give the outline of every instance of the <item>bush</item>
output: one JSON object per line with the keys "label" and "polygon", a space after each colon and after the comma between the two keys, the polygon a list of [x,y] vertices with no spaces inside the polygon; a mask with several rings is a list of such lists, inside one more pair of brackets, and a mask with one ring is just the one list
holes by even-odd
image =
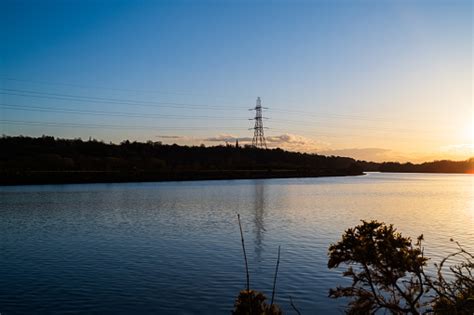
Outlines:
{"label": "bush", "polygon": [[[335,298],[345,297],[350,298],[347,314],[373,314],[380,310],[388,311],[393,314],[421,314],[422,310],[431,311],[435,314],[474,314],[474,282],[473,275],[474,265],[472,261],[474,257],[458,244],[458,251],[445,257],[439,265],[435,264],[437,268],[437,276],[433,278],[425,274],[424,268],[428,259],[423,254],[421,243],[424,237],[420,235],[414,244],[409,237],[404,237],[391,225],[375,221],[362,221],[361,225],[346,230],[341,241],[329,247],[329,257],[328,268],[335,268],[343,264],[348,267],[343,276],[352,278],[352,285],[348,287],[339,287],[330,290],[329,296]],[[462,257],[464,261],[449,268],[454,277],[453,281],[448,282],[443,274],[443,267],[447,260],[455,256]]]}

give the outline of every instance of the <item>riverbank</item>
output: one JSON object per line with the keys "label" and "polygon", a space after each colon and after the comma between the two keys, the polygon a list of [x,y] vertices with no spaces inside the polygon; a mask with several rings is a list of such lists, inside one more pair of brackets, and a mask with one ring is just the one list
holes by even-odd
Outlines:
{"label": "riverbank", "polygon": [[315,171],[305,170],[272,170],[214,170],[166,172],[162,171],[150,172],[97,171],[40,171],[18,172],[6,172],[0,173],[0,185],[27,185],[50,184],[89,183],[141,182],[180,181],[212,180],[253,179],[322,177],[335,176],[352,176],[363,175],[364,173],[358,170],[319,170]]}

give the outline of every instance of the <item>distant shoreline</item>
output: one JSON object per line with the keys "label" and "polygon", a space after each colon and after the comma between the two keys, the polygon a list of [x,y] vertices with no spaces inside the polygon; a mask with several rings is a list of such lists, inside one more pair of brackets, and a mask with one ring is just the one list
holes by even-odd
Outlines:
{"label": "distant shoreline", "polygon": [[3,135],[0,139],[0,185],[54,184],[77,183],[149,182],[162,181],[213,180],[251,179],[270,178],[294,178],[361,175],[369,171],[405,173],[474,173],[474,158],[464,161],[435,161],[418,164],[391,162],[378,163],[356,160],[350,157],[332,156],[286,151],[279,148],[261,149],[250,146],[229,145],[223,146],[189,146],[169,145],[158,142],[131,142],[126,140],[118,144],[100,142],[95,140],[83,141],[79,139],[62,139],[46,136],[36,138],[19,136],[13,137]]}
{"label": "distant shoreline", "polygon": [[333,177],[360,176],[370,173],[424,174],[463,175],[474,175],[471,173],[449,172],[411,172],[377,171],[356,172],[349,173],[346,171],[320,172],[303,172],[296,170],[210,170],[208,171],[201,171],[179,172],[172,173],[168,172],[142,173],[126,173],[115,171],[48,171],[26,172],[19,174],[10,174],[0,173],[0,186],[42,185],[113,183],[163,182],[169,182],[174,181],[178,182],[191,181],[224,180],[238,180],[292,178],[310,178]]}
{"label": "distant shoreline", "polygon": [[209,170],[205,171],[173,172],[143,172],[129,173],[109,171],[45,171],[33,172],[9,173],[0,173],[0,186],[38,185],[94,183],[158,182],[181,181],[229,180],[246,179],[299,178],[337,177],[346,176],[356,176],[365,175],[365,172],[349,172],[345,170],[335,171],[323,171],[313,172],[293,170]]}

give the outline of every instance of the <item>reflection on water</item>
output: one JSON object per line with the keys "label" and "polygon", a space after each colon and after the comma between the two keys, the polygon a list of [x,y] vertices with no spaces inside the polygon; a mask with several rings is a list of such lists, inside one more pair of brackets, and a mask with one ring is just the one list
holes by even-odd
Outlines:
{"label": "reflection on water", "polygon": [[265,229],[264,223],[265,209],[265,205],[264,186],[261,181],[255,181],[255,188],[254,221],[255,248],[256,257],[259,262],[262,260],[262,254],[264,246],[263,245]]}
{"label": "reflection on water", "polygon": [[393,224],[405,235],[415,237],[423,233],[425,237],[425,254],[435,262],[454,249],[450,237],[457,240],[467,249],[474,251],[474,176],[464,175],[397,174],[370,174],[366,176],[325,178],[110,184],[0,187],[0,313],[5,314],[54,313],[82,312],[89,313],[220,314],[230,314],[237,293],[245,286],[245,274],[236,213],[240,213],[246,241],[252,287],[270,296],[278,246],[282,249],[275,299],[287,313],[291,313],[288,296],[292,296],[303,314],[342,314],[345,302],[327,298],[329,288],[347,283],[341,278],[340,271],[327,270],[327,247],[341,237],[344,230],[359,223],[361,219],[375,219]]}

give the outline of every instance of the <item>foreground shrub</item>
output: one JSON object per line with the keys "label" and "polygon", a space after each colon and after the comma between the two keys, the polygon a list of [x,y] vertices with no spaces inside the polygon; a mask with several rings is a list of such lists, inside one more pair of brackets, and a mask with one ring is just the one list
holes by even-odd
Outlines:
{"label": "foreground shrub", "polygon": [[[473,261],[474,256],[466,251],[458,244],[458,251],[445,257],[439,265],[435,264],[437,271],[436,276],[428,276],[424,271],[428,258],[424,257],[421,243],[424,237],[420,235],[414,244],[409,237],[404,237],[391,225],[375,221],[362,221],[361,225],[346,230],[340,241],[330,246],[328,268],[335,268],[343,265],[348,268],[343,272],[343,276],[351,278],[352,282],[351,286],[345,287],[339,287],[330,290],[329,296],[335,298],[345,297],[350,299],[347,310],[347,314],[373,314],[379,311],[388,312],[392,314],[419,314],[423,313],[474,315],[474,265]],[[443,268],[446,262],[456,256],[463,261],[448,268],[454,280],[447,281],[443,272]]]}
{"label": "foreground shrub", "polygon": [[[425,276],[426,282],[429,287],[435,294],[431,301],[434,314],[447,314],[470,315],[474,314],[474,279],[473,275],[474,271],[474,256],[462,248],[461,244],[457,243],[458,251],[449,255],[442,260],[439,265],[435,264],[437,268],[437,276],[433,278]],[[446,262],[455,257],[462,258],[462,262],[449,267],[450,272],[454,275],[454,280],[450,281],[446,280],[443,274],[443,268]]]}
{"label": "foreground shrub", "polygon": [[343,275],[352,279],[352,285],[348,287],[339,287],[330,290],[330,297],[336,298],[343,297],[351,298],[349,305],[348,313],[352,314],[369,313],[374,313],[381,309],[385,309],[394,313],[408,313],[418,314],[419,302],[424,290],[422,276],[427,259],[423,255],[421,247],[422,236],[419,237],[414,246],[410,238],[404,237],[394,229],[392,225],[388,225],[375,221],[367,222],[362,220],[362,224],[347,230],[343,236],[341,241],[329,247],[329,257],[328,268],[334,268],[343,263],[349,267]]}
{"label": "foreground shrub", "polygon": [[281,315],[282,313],[281,309],[276,305],[268,305],[266,302],[266,298],[264,294],[254,290],[242,290],[239,294],[236,301],[234,306],[234,310],[232,314],[237,315]]}

